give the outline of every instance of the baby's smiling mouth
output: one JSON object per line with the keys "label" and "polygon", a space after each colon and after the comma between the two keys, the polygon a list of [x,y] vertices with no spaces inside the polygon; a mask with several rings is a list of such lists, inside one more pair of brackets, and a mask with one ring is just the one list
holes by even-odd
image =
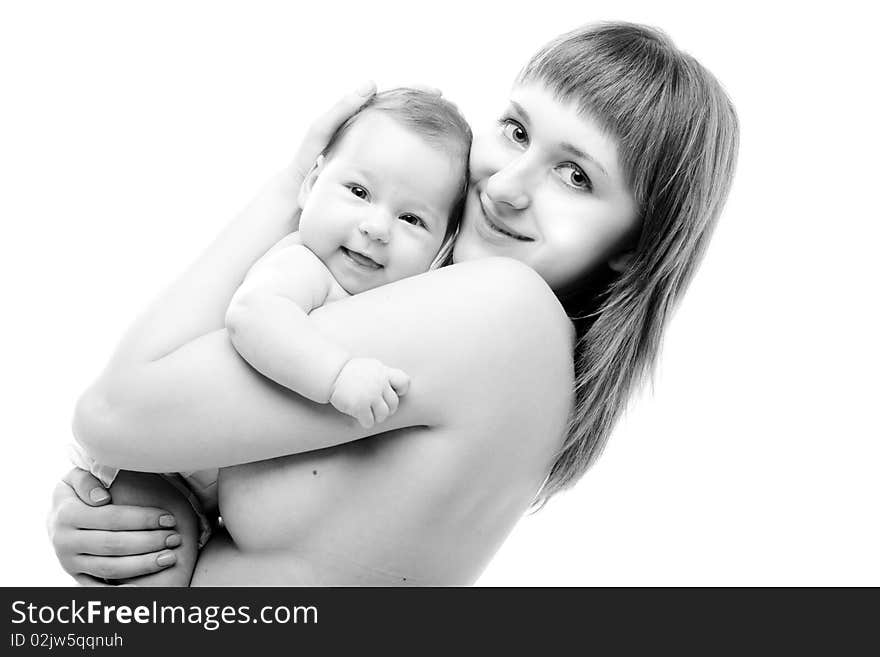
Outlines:
{"label": "baby's smiling mouth", "polygon": [[357,252],[342,246],[341,249],[344,255],[357,265],[364,268],[372,270],[382,269],[384,266],[363,253]]}

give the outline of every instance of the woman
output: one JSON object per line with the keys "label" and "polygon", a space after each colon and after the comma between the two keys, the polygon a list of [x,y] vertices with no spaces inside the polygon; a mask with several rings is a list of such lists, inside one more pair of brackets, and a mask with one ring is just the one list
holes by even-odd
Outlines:
{"label": "woman", "polygon": [[[577,480],[597,457],[630,392],[654,361],[667,317],[692,276],[726,197],[736,157],[737,127],[732,106],[712,76],[655,30],[613,23],[579,30],[548,44],[522,70],[496,132],[474,141],[471,158],[472,184],[451,267],[321,308],[314,319],[350,352],[372,355],[411,374],[414,384],[397,414],[374,437],[344,418],[278,389],[250,370],[232,350],[222,329],[225,306],[249,266],[278,239],[295,228],[298,184],[336,127],[363,102],[363,96],[348,98],[313,131],[291,170],[274,182],[162,299],[133,327],[95,387],[80,401],[77,435],[100,461],[147,471],[175,471],[227,465],[220,479],[221,511],[229,533],[216,536],[200,555],[193,584],[440,584],[473,582],[523,512]],[[116,506],[95,509],[83,503],[98,482],[77,470],[56,491],[53,541],[61,562],[73,575],[121,578],[150,573],[168,563],[167,550],[156,556],[170,532],[158,528],[161,510]],[[101,542],[114,529],[112,545]]]}

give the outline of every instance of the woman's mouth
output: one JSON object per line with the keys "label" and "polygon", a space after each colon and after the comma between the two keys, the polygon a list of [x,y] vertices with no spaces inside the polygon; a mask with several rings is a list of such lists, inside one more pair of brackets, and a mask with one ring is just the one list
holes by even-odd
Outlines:
{"label": "woman's mouth", "polygon": [[380,264],[367,255],[347,248],[343,246],[340,248],[343,254],[349,261],[362,268],[370,270],[375,270],[382,269],[385,265]]}
{"label": "woman's mouth", "polygon": [[485,198],[483,192],[479,192],[477,196],[480,209],[486,225],[493,234],[505,237],[513,240],[530,242],[535,240],[526,236],[511,228],[495,216],[491,210],[491,201]]}

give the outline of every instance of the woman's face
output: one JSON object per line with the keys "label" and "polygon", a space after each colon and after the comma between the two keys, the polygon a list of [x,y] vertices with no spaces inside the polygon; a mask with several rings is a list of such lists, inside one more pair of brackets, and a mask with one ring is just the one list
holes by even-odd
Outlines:
{"label": "woman's face", "polygon": [[619,166],[616,140],[603,132],[597,122],[580,114],[574,104],[559,102],[543,84],[537,82],[516,86],[495,130],[474,139],[470,157],[471,181],[462,226],[454,250],[455,262],[490,256],[507,256],[521,261],[536,270],[556,292],[563,291],[605,262],[618,269],[621,256],[636,238],[640,227],[637,207]]}

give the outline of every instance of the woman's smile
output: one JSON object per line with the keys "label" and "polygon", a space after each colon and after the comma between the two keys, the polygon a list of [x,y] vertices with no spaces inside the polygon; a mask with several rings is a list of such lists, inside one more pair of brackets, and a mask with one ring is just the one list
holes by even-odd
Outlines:
{"label": "woman's smile", "polygon": [[529,242],[534,241],[534,239],[525,235],[514,229],[502,220],[501,220],[493,207],[492,201],[486,196],[485,192],[477,191],[477,202],[486,226],[491,232],[508,239]]}
{"label": "woman's smile", "polygon": [[454,252],[454,262],[489,256],[510,256],[532,267],[555,291],[568,288],[627,248],[640,227],[640,215],[619,163],[616,138],[608,133],[595,118],[585,114],[572,101],[561,101],[541,82],[531,82],[514,86],[508,108],[494,130],[474,138],[470,154],[470,173],[473,183]]}

